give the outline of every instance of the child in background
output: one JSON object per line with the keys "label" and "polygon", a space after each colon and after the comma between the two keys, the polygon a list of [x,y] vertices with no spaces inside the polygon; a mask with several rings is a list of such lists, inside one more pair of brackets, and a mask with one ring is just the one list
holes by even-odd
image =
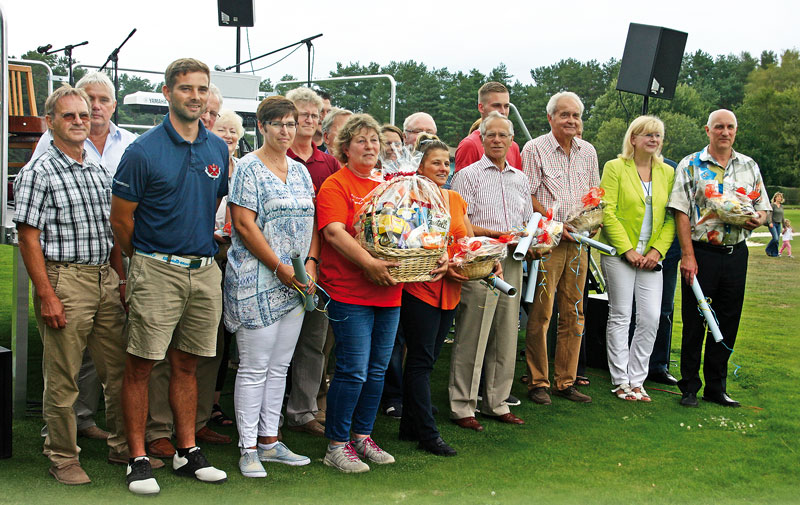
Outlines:
{"label": "child in background", "polygon": [[790,225],[790,220],[785,218],[783,222],[784,230],[782,236],[783,245],[778,255],[782,255],[784,250],[788,250],[788,257],[793,258],[791,251],[791,241],[793,237],[793,230]]}

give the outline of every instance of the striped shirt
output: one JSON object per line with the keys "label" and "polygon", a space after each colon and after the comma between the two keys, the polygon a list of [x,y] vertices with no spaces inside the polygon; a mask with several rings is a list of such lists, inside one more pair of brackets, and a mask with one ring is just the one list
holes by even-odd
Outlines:
{"label": "striped shirt", "polygon": [[83,154],[84,164],[78,163],[52,144],[45,153],[23,168],[14,182],[15,206],[14,222],[28,225],[41,230],[40,241],[44,258],[49,261],[97,265],[107,263],[114,242],[109,222],[111,193],[111,178],[107,170],[87,156],[85,149]]}
{"label": "striped shirt", "polygon": [[528,183],[524,175],[518,170],[511,167],[507,162],[501,172],[484,153],[480,160],[464,168],[455,174],[451,188],[461,195],[468,205],[467,215],[471,223],[477,226],[497,231],[508,231],[514,229],[522,229],[533,214],[533,210]]}
{"label": "striped shirt", "polygon": [[590,143],[574,137],[569,155],[561,147],[552,132],[526,142],[522,152],[522,160],[523,170],[528,179],[532,194],[546,209],[554,208],[554,220],[564,222],[572,212],[582,208],[581,198],[588,193],[591,187],[599,187],[600,182],[597,153]]}

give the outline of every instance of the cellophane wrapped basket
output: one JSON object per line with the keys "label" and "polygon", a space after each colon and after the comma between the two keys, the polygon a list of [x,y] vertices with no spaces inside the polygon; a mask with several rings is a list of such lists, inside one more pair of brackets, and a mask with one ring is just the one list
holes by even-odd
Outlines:
{"label": "cellophane wrapped basket", "polygon": [[455,251],[451,259],[454,264],[454,271],[459,274],[472,280],[483,279],[491,274],[497,261],[502,261],[507,255],[508,244],[513,237],[509,235],[497,239],[486,237],[464,237],[458,240],[454,246]]}
{"label": "cellophane wrapped basket", "polygon": [[726,187],[720,194],[717,184],[707,184],[704,190],[708,203],[721,222],[740,227],[753,218],[758,217],[758,214],[754,207],[754,203],[761,197],[760,192],[754,191],[747,193],[745,189],[741,187],[735,189]]}
{"label": "cellophane wrapped basket", "polygon": [[387,180],[373,190],[366,198],[366,202],[358,213],[355,221],[356,237],[360,244],[374,256],[387,261],[400,262],[400,267],[390,267],[389,272],[397,282],[417,282],[431,280],[430,270],[435,269],[438,260],[446,250],[450,221],[450,217],[439,187],[427,178],[416,175],[416,166],[395,166],[393,171],[375,174]]}
{"label": "cellophane wrapped basket", "polygon": [[542,216],[535,234],[531,242],[531,248],[543,254],[549,251],[558,245],[563,231],[563,223],[553,220],[553,209],[548,209],[546,215]]}
{"label": "cellophane wrapped basket", "polygon": [[589,192],[582,197],[582,205],[572,210],[567,218],[565,223],[570,231],[590,233],[601,226],[603,218],[603,210],[605,203],[601,200],[605,193],[602,188],[596,187],[592,187]]}

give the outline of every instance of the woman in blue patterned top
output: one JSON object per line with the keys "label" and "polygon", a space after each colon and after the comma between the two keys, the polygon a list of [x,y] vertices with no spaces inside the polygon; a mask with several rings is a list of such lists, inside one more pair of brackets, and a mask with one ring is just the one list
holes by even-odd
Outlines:
{"label": "woman in blue patterned top", "polygon": [[266,477],[262,461],[276,462],[296,466],[310,464],[310,458],[292,453],[277,437],[280,414],[287,372],[303,322],[304,308],[300,290],[313,296],[313,282],[303,286],[294,276],[289,253],[296,251],[306,258],[305,267],[310,277],[316,277],[315,261],[319,248],[315,223],[314,190],[309,174],[303,165],[288,158],[286,154],[295,137],[298,113],[293,103],[280,96],[273,96],[262,101],[257,110],[258,126],[264,138],[264,146],[240,159],[230,186],[229,199],[233,228],[224,285],[224,318],[226,327],[236,335],[240,358],[234,393],[235,410],[241,454],[238,466],[245,477]]}

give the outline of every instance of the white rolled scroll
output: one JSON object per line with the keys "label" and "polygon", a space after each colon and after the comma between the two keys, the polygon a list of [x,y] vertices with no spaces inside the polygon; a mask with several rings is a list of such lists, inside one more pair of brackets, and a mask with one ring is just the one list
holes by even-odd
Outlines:
{"label": "white rolled scroll", "polygon": [[576,239],[579,242],[584,244],[595,248],[601,251],[611,255],[616,255],[617,251],[615,247],[605,244],[590,238],[579,233],[571,233],[572,237]]}
{"label": "white rolled scroll", "polygon": [[489,287],[497,290],[511,297],[516,296],[518,289],[493,274],[491,274],[483,280]]}
{"label": "white rolled scroll", "polygon": [[521,237],[516,248],[513,253],[513,259],[519,261],[523,260],[537,231],[539,223],[542,217],[541,213],[535,212],[527,224],[525,229],[526,235],[525,237]]}
{"label": "white rolled scroll", "polygon": [[714,339],[717,343],[721,342],[723,338],[715,317],[703,293],[698,281],[697,281],[696,276],[693,280],[691,287],[694,294],[698,302],[701,311],[705,319]]}
{"label": "white rolled scroll", "polygon": [[537,284],[538,272],[540,260],[534,260],[532,263],[528,273],[528,279],[526,289],[524,295],[524,303],[532,303],[534,298],[535,291]]}

